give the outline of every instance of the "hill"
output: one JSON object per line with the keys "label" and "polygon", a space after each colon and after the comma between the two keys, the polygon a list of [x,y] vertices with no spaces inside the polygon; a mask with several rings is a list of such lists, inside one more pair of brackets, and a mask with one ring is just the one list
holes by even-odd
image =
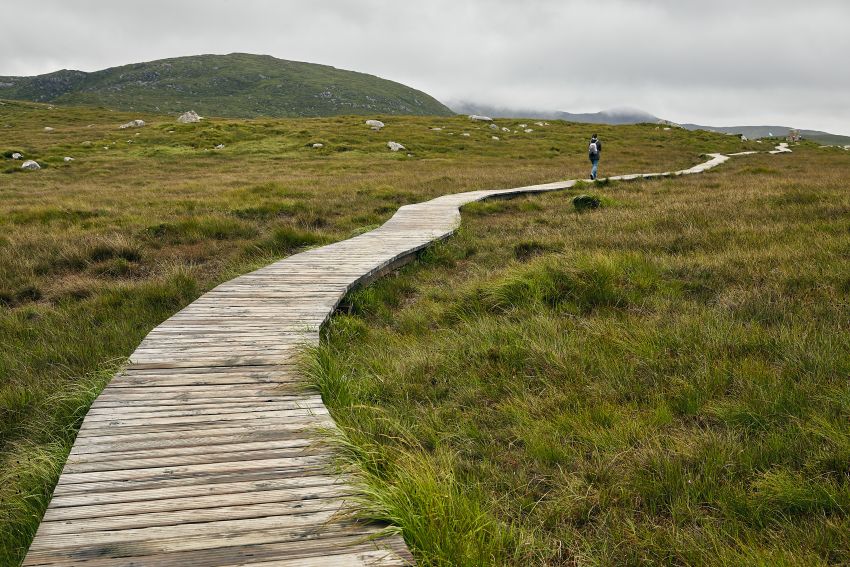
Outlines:
{"label": "hill", "polygon": [[397,115],[452,115],[451,110],[429,95],[399,83],[370,75],[317,64],[282,60],[270,56],[235,53],[227,55],[202,55],[159,60],[116,67],[90,73],[72,70],[64,70],[32,77],[0,77],[0,98],[89,106],[101,106],[117,110],[174,113],[193,109],[203,115],[234,117],[283,117],[384,114]]}
{"label": "hill", "polygon": [[[461,114],[482,114],[495,117],[521,117],[544,119],[556,119],[581,123],[617,125],[668,122],[652,114],[639,109],[625,108],[610,109],[592,113],[573,113],[562,111],[498,107],[465,102],[451,104],[452,109]],[[793,127],[785,126],[710,126],[694,124],[680,124],[685,128],[691,130],[702,130],[730,134],[742,134],[752,139],[771,137],[785,137]],[[798,129],[800,133],[805,139],[828,145],[843,145],[850,144],[850,136],[839,135],[815,130]]]}
{"label": "hill", "polygon": [[620,125],[659,122],[659,118],[642,110],[629,108],[621,108],[605,110],[593,113],[572,113],[563,111],[498,107],[466,102],[459,102],[450,106],[454,111],[461,114],[477,114],[500,118],[517,117],[564,120],[569,122]]}
{"label": "hill", "polygon": [[[682,124],[683,127],[692,130],[704,130],[723,133],[734,134],[742,134],[752,139],[771,137],[786,137],[792,128],[787,126],[733,126],[723,127],[707,126],[692,124]],[[833,134],[821,131],[800,129],[798,131],[803,138],[823,144],[832,145],[843,145],[850,144],[850,136]]]}

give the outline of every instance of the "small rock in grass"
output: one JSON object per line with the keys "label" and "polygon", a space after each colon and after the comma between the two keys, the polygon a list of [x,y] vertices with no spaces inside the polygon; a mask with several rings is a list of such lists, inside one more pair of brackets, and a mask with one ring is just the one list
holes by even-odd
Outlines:
{"label": "small rock in grass", "polygon": [[495,124],[494,123],[489,125],[489,128],[493,130],[499,130],[499,127]]}
{"label": "small rock in grass", "polygon": [[581,211],[589,209],[595,209],[599,208],[600,204],[600,199],[594,196],[583,194],[577,196],[572,199],[573,204],[576,210]]}
{"label": "small rock in grass", "polygon": [[526,133],[532,133],[534,130],[530,128],[527,128],[523,131]]}
{"label": "small rock in grass", "polygon": [[20,153],[16,152],[11,155],[11,159],[15,160],[19,160],[23,158],[23,155]]}
{"label": "small rock in grass", "polygon": [[178,116],[177,121],[180,123],[196,123],[201,121],[202,119],[194,110],[190,110]]}
{"label": "small rock in grass", "polygon": [[223,144],[219,144],[215,146],[216,151],[217,150],[220,150],[225,148],[225,145]]}
{"label": "small rock in grass", "polygon": [[492,140],[496,140],[496,141],[500,140],[500,138],[496,136],[492,136]]}
{"label": "small rock in grass", "polygon": [[90,141],[85,141],[81,143],[81,146],[86,147],[90,147],[92,146],[92,142]]}
{"label": "small rock in grass", "polygon": [[392,151],[395,152],[406,149],[402,144],[392,141],[391,141],[387,143],[388,148]]}
{"label": "small rock in grass", "polygon": [[44,132],[53,132],[55,129],[51,127],[44,127]]}
{"label": "small rock in grass", "polygon": [[519,127],[520,129],[524,129],[527,128],[527,124],[520,124]]}
{"label": "small rock in grass", "polygon": [[444,129],[440,127],[434,127],[430,129],[433,131],[441,131]]}
{"label": "small rock in grass", "polygon": [[372,130],[377,131],[381,130],[385,125],[384,123],[378,120],[371,119],[365,121],[365,124],[371,128]]}
{"label": "small rock in grass", "polygon": [[120,124],[119,129],[137,128],[145,126],[146,124],[143,120],[137,119],[121,125]]}
{"label": "small rock in grass", "polygon": [[31,160],[27,160],[21,165],[21,169],[26,170],[37,170],[41,169],[41,166],[35,161]]}
{"label": "small rock in grass", "polygon": [[469,115],[469,119],[475,121],[481,121],[492,122],[493,120],[491,117],[479,115]]}
{"label": "small rock in grass", "polygon": [[536,125],[540,127],[543,127],[545,124],[542,122],[535,122],[535,126]]}
{"label": "small rock in grass", "polygon": [[470,137],[470,134],[466,132],[464,132],[460,135],[466,137]]}
{"label": "small rock in grass", "polygon": [[64,162],[68,163],[74,161],[74,158],[67,156],[66,156],[63,158]]}
{"label": "small rock in grass", "polygon": [[320,143],[314,143],[313,145],[312,143],[312,148],[317,149],[324,147],[324,144]]}
{"label": "small rock in grass", "polygon": [[510,129],[506,127],[503,127],[500,129],[504,132],[510,132]]}

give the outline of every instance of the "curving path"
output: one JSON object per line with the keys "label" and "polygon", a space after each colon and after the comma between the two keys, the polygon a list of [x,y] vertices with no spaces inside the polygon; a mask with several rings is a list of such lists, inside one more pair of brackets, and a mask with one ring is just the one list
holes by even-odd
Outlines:
{"label": "curving path", "polygon": [[[315,429],[335,427],[319,396],[300,387],[295,368],[295,355],[304,344],[319,344],[319,329],[348,291],[402,265],[435,240],[449,237],[460,224],[460,206],[486,198],[565,189],[576,185],[576,180],[504,190],[476,191],[444,196],[422,203],[404,206],[382,227],[354,238],[297,254],[216,287],[153,330],[132,355],[129,366],[114,379],[96,400],[84,421],[24,565],[141,566],[302,566],[409,565],[413,560],[400,536],[380,536],[381,526],[362,524],[341,515],[354,488],[329,468],[333,449],[316,441]],[[700,173],[721,164],[730,158],[712,153],[709,161],[683,171],[610,177],[619,180]]]}

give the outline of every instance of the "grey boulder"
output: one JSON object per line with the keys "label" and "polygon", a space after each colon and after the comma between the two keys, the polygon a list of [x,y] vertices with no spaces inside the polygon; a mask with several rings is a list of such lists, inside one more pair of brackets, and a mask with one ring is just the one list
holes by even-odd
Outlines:
{"label": "grey boulder", "polygon": [[180,115],[177,119],[178,123],[196,123],[201,121],[202,117],[199,116],[194,110],[190,110]]}
{"label": "grey boulder", "polygon": [[121,125],[119,128],[120,129],[137,128],[145,126],[146,124],[142,119],[137,119]]}

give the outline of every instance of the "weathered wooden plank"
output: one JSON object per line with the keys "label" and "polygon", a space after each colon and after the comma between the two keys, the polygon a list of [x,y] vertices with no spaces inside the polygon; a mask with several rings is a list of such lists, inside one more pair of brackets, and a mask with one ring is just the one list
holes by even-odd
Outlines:
{"label": "weathered wooden plank", "polygon": [[[333,519],[336,514],[336,510],[324,510],[307,514],[290,516],[277,516],[271,515],[257,518],[191,523],[174,526],[160,526],[128,529],[124,530],[106,530],[86,533],[85,540],[86,545],[97,545],[127,543],[133,542],[142,543],[152,551],[164,551],[216,547],[216,540],[226,537],[231,544],[245,543],[244,544],[305,539],[310,531],[318,531],[327,522]],[[38,532],[30,550],[39,551],[53,549],[73,548],[82,543],[80,537],[73,534],[65,534],[42,538]]]}
{"label": "weathered wooden plank", "polygon": [[297,492],[302,489],[311,488],[318,489],[329,486],[347,486],[343,479],[337,474],[315,474],[309,475],[275,478],[260,480],[225,481],[205,484],[200,482],[188,485],[156,486],[152,488],[143,488],[106,491],[67,493],[63,495],[55,495],[50,510],[67,507],[93,506],[136,502],[140,503],[153,502],[163,499],[202,498],[208,496],[225,496],[233,494],[253,494],[269,491],[279,491],[284,490]]}
{"label": "weathered wooden plank", "polygon": [[266,451],[297,448],[320,444],[313,440],[305,438],[299,439],[248,441],[236,443],[222,443],[214,445],[203,445],[172,448],[149,448],[144,450],[126,451],[119,451],[108,453],[79,453],[72,451],[67,460],[67,464],[107,461],[111,462],[115,460],[200,455],[214,455],[246,451]]}
{"label": "weathered wooden plank", "polygon": [[230,506],[223,502],[214,507],[181,509],[162,512],[151,511],[122,515],[114,515],[104,518],[88,518],[52,521],[48,520],[42,522],[38,531],[40,537],[54,537],[66,534],[79,534],[85,538],[87,533],[166,526],[178,527],[190,523],[261,518],[275,516],[283,524],[292,516],[328,511],[337,513],[345,504],[344,497],[321,498]]}
{"label": "weathered wooden plank", "polygon": [[246,460],[219,462],[206,464],[156,467],[139,469],[117,470],[78,473],[74,472],[62,473],[59,483],[63,485],[115,480],[125,482],[140,479],[153,479],[176,478],[183,476],[194,476],[199,474],[264,470],[282,470],[328,464],[331,458],[327,453],[318,455],[297,456],[256,460]]}
{"label": "weathered wooden plank", "polygon": [[296,457],[303,457],[326,453],[323,449],[316,446],[264,449],[246,450],[225,452],[219,451],[204,453],[128,458],[117,458],[105,460],[82,462],[68,462],[64,470],[64,474],[115,471],[138,470],[153,468],[162,468],[203,464],[230,463],[244,460],[248,461],[269,460]]}
{"label": "weathered wooden plank", "polygon": [[333,422],[326,419],[304,419],[297,422],[290,420],[278,423],[236,422],[221,423],[201,431],[191,425],[185,427],[163,426],[144,428],[124,428],[120,431],[104,429],[91,432],[84,436],[78,436],[74,449],[80,452],[94,452],[105,451],[118,446],[122,450],[140,450],[144,448],[210,444],[223,440],[230,442],[242,440],[286,439],[301,435]]}
{"label": "weathered wooden plank", "polygon": [[88,545],[85,541],[72,548],[49,549],[32,553],[27,559],[27,566],[62,564],[84,565],[88,567],[139,567],[143,565],[155,565],[159,567],[185,567],[189,565],[201,565],[209,567],[222,567],[232,565],[252,565],[265,560],[276,560],[282,557],[297,559],[321,556],[329,550],[341,550],[353,552],[374,550],[380,545],[401,554],[400,546],[391,539],[378,543],[365,539],[375,531],[362,526],[350,525],[338,526],[330,522],[324,531],[303,531],[298,538],[295,529],[276,530],[268,532],[268,541],[259,542],[251,541],[250,535],[243,532],[234,534],[234,538],[221,538],[215,542],[199,545],[196,540],[187,540],[186,545],[176,538],[153,540],[149,543],[136,542]]}
{"label": "weathered wooden plank", "polygon": [[54,494],[63,497],[67,496],[92,495],[99,493],[111,493],[125,491],[130,494],[140,490],[156,490],[178,488],[190,488],[196,486],[203,486],[241,482],[256,482],[296,478],[323,477],[333,472],[327,465],[323,464],[318,465],[284,468],[255,469],[239,471],[206,472],[202,475],[184,476],[173,478],[156,478],[136,479],[131,482],[124,480],[95,481],[83,483],[63,483],[61,477]]}
{"label": "weathered wooden plank", "polygon": [[133,420],[142,420],[152,418],[207,416],[217,416],[223,414],[248,413],[257,414],[255,413],[265,414],[272,411],[303,410],[314,408],[325,411],[321,400],[299,399],[288,401],[275,401],[271,398],[264,402],[260,402],[249,405],[245,404],[232,406],[214,407],[205,407],[149,408],[134,411],[132,408],[120,407],[97,408],[90,411],[86,418],[90,423],[98,421]]}
{"label": "weathered wooden plank", "polygon": [[312,406],[321,402],[321,398],[307,397],[306,396],[268,396],[264,398],[206,398],[193,398],[182,400],[169,399],[127,400],[104,401],[92,406],[90,413],[101,412],[111,409],[119,409],[126,415],[144,412],[151,412],[185,410],[201,410],[205,409],[218,410],[229,408],[253,408],[272,407],[276,404],[283,403],[294,403],[302,401]]}
{"label": "weathered wooden plank", "polygon": [[[148,513],[159,513],[217,508],[221,506],[231,507],[289,502],[295,505],[302,501],[335,499],[353,496],[355,490],[350,486],[342,484],[327,484],[323,485],[277,490],[252,490],[244,492],[175,498],[163,498],[155,497],[142,501],[94,505],[90,504],[52,508],[43,518],[43,522],[64,522],[96,518],[112,518],[135,515],[140,516],[140,520],[145,520],[144,516]],[[108,529],[118,529],[118,525],[111,525]]]}

